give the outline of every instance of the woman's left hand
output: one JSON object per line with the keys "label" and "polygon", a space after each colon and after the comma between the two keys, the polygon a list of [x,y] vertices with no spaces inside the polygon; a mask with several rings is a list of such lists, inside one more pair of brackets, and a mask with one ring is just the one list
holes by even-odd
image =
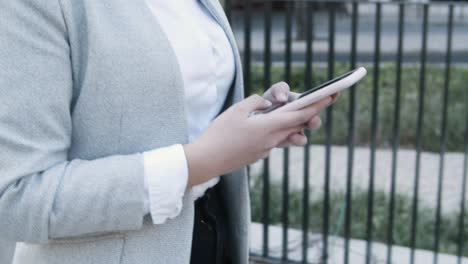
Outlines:
{"label": "woman's left hand", "polygon": [[[284,104],[291,101],[295,100],[299,95],[299,93],[291,92],[288,84],[284,82],[280,82],[273,85],[263,94],[263,98],[269,100],[273,105],[280,104]],[[297,146],[303,146],[307,144],[307,138],[304,133],[304,129],[300,132],[290,134],[285,141],[281,142],[277,147],[287,147],[292,145]],[[321,126],[321,117],[317,114],[309,119],[309,121],[305,124],[306,128],[314,131],[319,129]],[[340,93],[336,93],[338,94],[333,95],[333,99],[332,103],[336,100]]]}

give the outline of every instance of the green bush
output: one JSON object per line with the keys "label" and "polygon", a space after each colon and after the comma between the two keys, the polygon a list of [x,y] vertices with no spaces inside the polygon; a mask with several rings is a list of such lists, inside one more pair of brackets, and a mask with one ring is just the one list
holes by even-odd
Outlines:
{"label": "green bush", "polygon": [[[426,80],[424,103],[424,118],[422,133],[422,146],[425,151],[439,151],[441,138],[442,103],[444,83],[444,68],[432,66],[426,69]],[[464,147],[464,134],[467,115],[468,81],[468,69],[459,67],[452,67],[449,90],[449,100],[447,116],[447,149],[451,151],[462,151]],[[419,67],[405,67],[402,72],[400,134],[400,143],[402,147],[411,148],[415,146],[418,103],[419,93]],[[395,101],[395,67],[391,65],[383,65],[380,69],[378,106],[378,124],[377,139],[379,147],[388,147],[392,142],[392,132]],[[356,106],[356,132],[355,142],[359,145],[368,145],[371,132],[371,125],[373,77],[373,67],[367,67],[368,75],[356,88],[357,101]],[[332,140],[333,144],[342,145],[346,144],[348,132],[349,91],[345,91],[338,102],[333,106],[333,125]],[[251,79],[252,93],[263,93],[263,68],[257,66],[252,68]],[[294,91],[304,91],[304,67],[293,67],[290,85]],[[318,67],[313,69],[312,74],[313,83],[318,84],[327,80],[327,69]],[[272,67],[272,83],[284,80],[284,72],[283,67]],[[324,128],[314,134],[310,141],[312,144],[323,143],[325,134]],[[336,76],[350,70],[348,65],[338,64],[335,69]]]}
{"label": "green bush", "polygon": [[[396,194],[395,199],[394,224],[393,233],[394,245],[409,247],[411,230],[412,214],[412,197],[402,194]],[[355,189],[352,194],[351,205],[351,238],[365,239],[367,224],[367,206],[368,192],[363,190]],[[420,201],[418,207],[418,217],[416,243],[416,247],[422,249],[433,250],[435,219],[436,211]],[[389,197],[385,192],[377,191],[374,195],[374,212],[372,221],[373,227],[373,241],[387,242],[387,232],[389,217]],[[451,254],[457,254],[457,248],[459,236],[459,212],[454,212],[441,216],[440,229],[440,252]],[[342,219],[345,208],[345,193],[332,191],[330,195],[330,234],[343,235]],[[289,191],[289,208],[288,213],[290,228],[302,228],[303,191]],[[270,224],[280,224],[282,217],[282,195],[281,186],[277,184],[272,184],[269,189],[270,195],[270,213],[268,217]],[[251,195],[252,217],[253,222],[262,222],[262,186],[261,177],[255,175],[252,179]],[[318,233],[322,232],[323,220],[323,199],[312,199],[309,203],[309,231]],[[465,241],[468,237],[468,215],[465,212],[463,236]],[[462,254],[468,257],[468,243],[466,243]]]}

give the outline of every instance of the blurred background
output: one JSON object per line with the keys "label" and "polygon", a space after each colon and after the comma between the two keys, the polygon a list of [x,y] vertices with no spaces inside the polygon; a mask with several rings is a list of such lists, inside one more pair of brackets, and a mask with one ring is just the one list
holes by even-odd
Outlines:
{"label": "blurred background", "polygon": [[252,207],[252,233],[251,254],[253,263],[468,263],[466,186],[468,139],[468,2],[458,1],[299,1],[225,0],[223,4],[236,36],[238,45],[243,57],[246,95],[263,92],[273,83],[283,80],[289,83],[292,89],[299,92],[360,66],[366,66],[368,74],[364,81],[344,93],[335,105],[322,114],[323,126],[319,132],[308,134],[310,146],[274,150],[269,157],[249,167]]}

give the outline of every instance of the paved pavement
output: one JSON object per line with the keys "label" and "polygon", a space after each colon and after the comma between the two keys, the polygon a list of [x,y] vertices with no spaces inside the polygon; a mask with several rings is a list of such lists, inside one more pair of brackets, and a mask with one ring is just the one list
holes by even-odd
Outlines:
{"label": "paved pavement", "polygon": [[[444,61],[447,41],[447,10],[446,6],[433,5],[430,10],[428,29],[428,62],[440,63]],[[375,48],[375,7],[371,5],[361,5],[359,12],[359,20],[357,44],[358,58],[360,62],[369,63],[373,61]],[[422,21],[421,10],[415,6],[410,5],[406,9],[403,44],[404,48],[404,62],[416,63],[420,60]],[[386,62],[394,62],[396,58],[398,35],[397,30],[398,10],[395,5],[384,5],[382,11],[381,44],[381,61]],[[453,39],[453,63],[468,64],[468,16],[468,3],[464,7],[458,6],[455,9]],[[351,16],[346,13],[339,13],[336,19],[335,49],[337,61],[348,62],[351,43]],[[326,13],[319,12],[314,15],[315,35],[312,48],[314,53],[314,61],[325,62],[328,55],[328,18]],[[284,14],[276,10],[273,15],[271,43],[273,61],[282,61],[284,57],[285,43],[285,30]],[[263,14],[261,10],[255,10],[252,17],[252,40],[251,45],[253,62],[263,60],[264,42],[264,27]],[[237,10],[233,12],[232,26],[238,41],[239,48],[243,53],[244,45],[244,24],[242,11]],[[302,41],[292,41],[293,62],[304,62],[306,43]],[[297,29],[294,22],[293,33]]]}
{"label": "paved pavement", "polygon": [[[302,234],[301,230],[293,229],[288,229],[288,255],[290,260],[298,261],[302,261],[302,252],[301,248],[302,240]],[[330,264],[340,263],[344,263],[344,239],[340,237],[329,236],[329,245],[328,247]],[[349,264],[360,264],[365,263],[366,251],[366,241],[355,239],[350,239]],[[270,256],[280,258],[282,245],[282,228],[278,226],[269,226],[269,252]],[[308,257],[309,263],[320,263],[321,250],[323,246],[321,242],[322,237],[321,234],[310,233],[308,237],[309,239]],[[261,223],[253,223],[251,226],[251,252],[261,256],[262,253],[263,239],[263,232]],[[387,246],[382,243],[372,243],[372,259],[371,263],[386,263],[387,255]],[[406,247],[394,246],[392,254],[392,263],[405,264],[409,264],[410,249]],[[426,250],[415,250],[415,264],[422,264],[433,263],[434,252]],[[457,263],[457,256],[446,254],[439,254],[438,259],[439,263],[449,264],[450,263]],[[461,258],[461,264],[468,264],[468,257]]]}
{"label": "paved pavement", "polygon": [[[445,157],[444,176],[442,191],[442,213],[459,211],[460,206],[463,169],[463,153],[446,153]],[[435,209],[438,188],[439,154],[424,151],[421,155],[420,180],[420,202]],[[416,154],[415,150],[400,149],[398,153],[396,189],[397,193],[405,194],[412,198],[413,192],[415,169],[415,158]],[[325,161],[325,148],[321,145],[310,145],[310,173],[311,199],[320,198],[323,190]],[[347,168],[347,147],[341,146],[333,146],[331,157],[331,188],[335,191],[344,191],[346,186]],[[392,151],[385,149],[377,149],[375,160],[375,189],[389,193],[391,179],[391,173]],[[357,147],[354,154],[353,181],[353,187],[367,192],[369,180],[370,153],[369,148]],[[303,176],[304,156],[302,147],[291,147],[290,152],[290,174],[289,181],[291,190],[299,190],[303,188]],[[281,183],[283,167],[283,149],[274,149],[270,156],[270,176],[272,182]],[[262,174],[263,161],[251,165],[251,174],[254,177]]]}

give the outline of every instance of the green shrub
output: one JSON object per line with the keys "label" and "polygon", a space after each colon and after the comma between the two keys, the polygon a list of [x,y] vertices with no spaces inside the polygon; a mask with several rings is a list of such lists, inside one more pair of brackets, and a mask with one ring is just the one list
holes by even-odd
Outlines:
{"label": "green shrub", "polygon": [[[441,138],[442,103],[444,83],[444,68],[432,66],[426,69],[426,81],[424,103],[424,117],[422,139],[422,146],[425,151],[439,151]],[[447,116],[447,149],[451,151],[462,151],[464,147],[464,134],[466,121],[468,90],[468,69],[459,67],[452,67],[449,90],[449,100]],[[419,67],[405,67],[402,72],[400,132],[400,143],[402,147],[411,148],[415,146],[419,88]],[[379,89],[379,96],[377,141],[380,147],[388,147],[392,142],[392,132],[395,101],[395,67],[391,65],[384,65],[380,68]],[[357,101],[356,106],[356,145],[368,145],[371,131],[372,96],[373,78],[373,67],[367,67],[368,75],[356,88]],[[342,145],[346,144],[348,132],[349,91],[345,91],[338,102],[333,106],[333,127],[332,138],[333,144]],[[263,93],[263,68],[257,66],[252,68],[251,79],[252,93]],[[293,67],[290,85],[294,91],[304,91],[304,67]],[[313,69],[312,74],[313,83],[318,84],[327,80],[327,69],[318,67]],[[273,66],[272,71],[272,83],[283,80],[284,76],[283,67]],[[324,142],[324,128],[313,134],[310,142],[315,144]],[[348,65],[338,64],[335,69],[336,76],[350,70]]]}
{"label": "green shrub", "polygon": [[[412,197],[402,194],[396,194],[395,199],[394,224],[393,232],[394,244],[406,247],[410,247],[410,240],[412,216]],[[367,224],[367,206],[368,192],[363,190],[355,189],[352,194],[351,205],[351,238],[365,239]],[[434,238],[435,216],[435,210],[429,207],[420,201],[418,205],[418,217],[416,247],[422,249],[432,250]],[[387,232],[389,216],[389,197],[385,192],[377,191],[374,195],[374,212],[372,221],[373,227],[373,241],[387,242]],[[441,216],[440,229],[440,252],[456,255],[459,236],[459,212],[453,212]],[[345,208],[345,193],[332,191],[330,195],[330,234],[335,234],[343,236],[343,230],[342,221]],[[303,191],[289,191],[289,206],[288,215],[290,228],[302,228]],[[268,217],[270,224],[280,224],[282,217],[282,193],[280,184],[272,184],[269,189],[270,193],[270,213]],[[262,186],[261,177],[256,176],[252,178],[251,192],[252,218],[253,222],[262,222]],[[323,198],[318,199],[311,199],[309,203],[309,231],[318,233],[322,232],[323,220]],[[466,242],[468,236],[468,215],[465,212],[463,236]],[[468,257],[468,243],[466,243],[462,254]]]}

